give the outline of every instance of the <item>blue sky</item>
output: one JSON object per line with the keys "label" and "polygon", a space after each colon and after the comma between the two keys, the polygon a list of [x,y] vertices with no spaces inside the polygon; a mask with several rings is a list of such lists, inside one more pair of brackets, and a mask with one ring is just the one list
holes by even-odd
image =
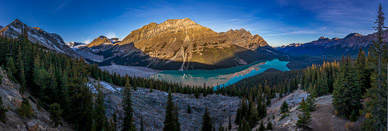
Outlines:
{"label": "blue sky", "polygon": [[378,4],[382,2],[384,14],[388,14],[388,0],[254,0],[256,1],[243,0],[227,1],[229,0],[209,1],[205,0],[199,1],[190,0],[176,1],[152,0],[138,0],[134,1],[128,0],[18,0],[0,0],[0,25],[5,26],[17,18],[31,26],[37,26],[49,32],[53,32],[62,36],[66,42],[73,41],[83,42],[92,40],[100,35],[123,38],[132,31],[152,22],[160,23],[168,19],[178,19],[189,18],[201,25],[208,27],[218,32],[222,32],[232,29],[238,29],[243,28],[250,31],[253,34],[260,34],[271,46],[277,46],[291,43],[304,42],[315,40],[321,36],[332,38],[335,37],[343,37],[350,33],[355,32],[363,34],[368,34],[373,32],[372,28],[376,17]]}

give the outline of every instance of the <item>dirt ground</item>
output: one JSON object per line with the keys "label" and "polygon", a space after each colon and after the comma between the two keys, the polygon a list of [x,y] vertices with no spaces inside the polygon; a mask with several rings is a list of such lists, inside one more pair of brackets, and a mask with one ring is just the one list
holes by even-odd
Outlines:
{"label": "dirt ground", "polygon": [[[335,115],[335,113],[334,109],[332,105],[332,100],[333,100],[331,95],[326,95],[328,96],[323,96],[316,99],[317,110],[312,112],[311,111],[312,122],[310,127],[314,130],[319,131],[347,131],[351,130],[352,131],[356,131],[360,130],[361,124],[361,120],[355,121],[357,122],[352,123],[347,120],[340,118]],[[348,129],[346,129],[346,124],[348,124]]]}

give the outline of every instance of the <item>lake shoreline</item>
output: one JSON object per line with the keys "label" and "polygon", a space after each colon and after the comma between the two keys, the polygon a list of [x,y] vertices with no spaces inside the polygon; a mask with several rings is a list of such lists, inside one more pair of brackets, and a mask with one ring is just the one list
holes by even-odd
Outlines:
{"label": "lake shoreline", "polygon": [[246,78],[254,76],[273,68],[278,70],[285,71],[291,70],[288,67],[289,61],[281,61],[278,59],[274,59],[269,61],[257,61],[247,65],[238,66],[230,68],[217,69],[213,70],[187,70],[183,71],[175,70],[156,70],[151,68],[136,66],[113,65],[107,66],[100,66],[99,68],[103,70],[123,76],[128,75],[128,76],[137,77],[149,78],[162,80],[182,83],[184,85],[199,86],[203,86],[205,83],[207,87],[212,87],[215,89],[225,87],[233,84]]}

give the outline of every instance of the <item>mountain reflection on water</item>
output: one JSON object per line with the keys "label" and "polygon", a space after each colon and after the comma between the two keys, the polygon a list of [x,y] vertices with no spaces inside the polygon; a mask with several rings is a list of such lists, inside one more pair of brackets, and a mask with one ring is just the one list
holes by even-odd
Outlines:
{"label": "mountain reflection on water", "polygon": [[245,78],[253,76],[262,73],[268,69],[272,68],[283,71],[289,71],[290,69],[286,66],[289,62],[285,61],[281,61],[276,59],[269,61],[260,61],[247,65],[224,69],[208,70],[199,70],[177,71],[163,71],[150,77],[154,78],[168,81],[179,82],[183,84],[190,85],[202,86],[206,83],[207,86],[211,86],[216,88],[217,84],[221,87],[233,84]]}

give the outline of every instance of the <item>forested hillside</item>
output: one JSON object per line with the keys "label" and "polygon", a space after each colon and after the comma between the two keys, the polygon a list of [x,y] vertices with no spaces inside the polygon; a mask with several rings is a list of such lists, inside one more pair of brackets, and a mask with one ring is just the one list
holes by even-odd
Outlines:
{"label": "forested hillside", "polygon": [[[362,130],[387,130],[387,86],[388,81],[387,76],[388,64],[387,43],[384,39],[384,17],[380,6],[375,28],[376,32],[374,43],[367,54],[360,47],[357,59],[353,59],[349,56],[343,56],[341,62],[325,62],[319,65],[313,65],[305,69],[286,72],[267,72],[254,77],[248,78],[230,86],[221,89],[222,92],[229,95],[236,95],[242,97],[242,101],[236,117],[236,124],[239,124],[241,130],[253,128],[262,117],[266,115],[265,110],[270,103],[277,93],[280,97],[298,88],[298,83],[301,84],[301,88],[309,92],[309,96],[307,101],[321,96],[332,94],[333,100],[332,105],[335,110],[335,115],[345,120],[356,121],[360,119],[363,121]],[[308,109],[304,109],[308,107],[301,107],[303,115],[299,117],[297,125],[302,128],[307,128],[311,122],[310,112],[314,108]]]}
{"label": "forested hillside", "polygon": [[[58,112],[62,112],[57,118],[63,118],[68,122],[74,125],[74,128],[78,130],[88,130],[97,126],[101,126],[107,129],[111,128],[105,119],[104,104],[93,99],[100,96],[93,95],[87,84],[90,78],[99,79],[121,86],[128,84],[134,87],[146,87],[152,89],[167,91],[170,89],[173,93],[177,92],[187,94],[196,93],[198,97],[201,92],[205,95],[213,93],[213,89],[209,87],[207,88],[201,88],[189,86],[182,86],[182,84],[137,77],[121,76],[102,71],[95,65],[86,64],[82,58],[73,58],[63,54],[50,51],[42,46],[28,42],[26,34],[16,39],[12,39],[3,37],[0,38],[0,60],[1,66],[6,70],[9,79],[21,85],[19,92],[23,94],[27,91],[38,99],[38,107],[48,109],[53,108]],[[96,124],[97,121],[104,122]],[[102,108],[92,108],[97,106]]]}

